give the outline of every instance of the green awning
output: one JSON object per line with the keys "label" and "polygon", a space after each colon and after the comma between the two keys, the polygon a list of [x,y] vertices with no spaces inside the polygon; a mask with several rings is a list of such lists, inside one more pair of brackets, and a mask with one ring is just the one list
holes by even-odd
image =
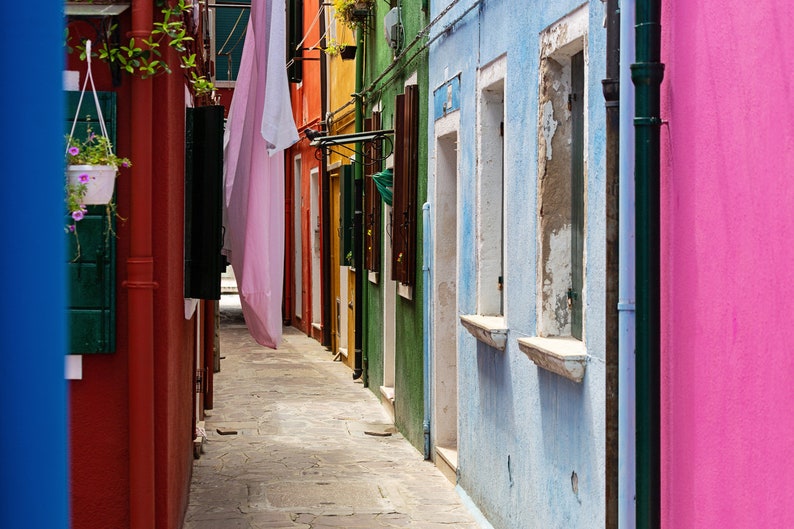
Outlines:
{"label": "green awning", "polygon": [[386,169],[385,171],[379,172],[372,175],[372,177],[376,185],[378,190],[382,197],[384,202],[390,206],[392,205],[393,187],[393,174],[392,169]]}

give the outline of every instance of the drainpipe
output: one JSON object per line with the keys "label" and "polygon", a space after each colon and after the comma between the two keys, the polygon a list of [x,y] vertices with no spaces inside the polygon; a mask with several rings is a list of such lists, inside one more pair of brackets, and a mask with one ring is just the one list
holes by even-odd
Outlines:
{"label": "drainpipe", "polygon": [[618,193],[619,179],[619,163],[620,55],[620,15],[617,0],[606,0],[606,77],[602,82],[602,90],[605,101],[606,125],[606,286],[605,294],[606,312],[605,322],[606,394],[606,477],[605,484],[606,498],[605,527],[609,529],[617,528],[618,497],[617,493],[618,457],[618,355],[618,316],[619,246],[618,235],[620,218]]}
{"label": "drainpipe", "polygon": [[[129,464],[130,494],[130,529],[150,529],[155,526],[154,358],[153,317],[153,291],[156,285],[153,280],[152,233],[152,103],[153,97],[152,80],[133,76],[131,82],[131,157],[134,162],[130,188],[130,244],[127,262],[127,279],[123,284],[128,290]],[[132,30],[129,35],[140,40],[148,37],[153,21],[153,2],[135,0],[132,6]]]}
{"label": "drainpipe", "polygon": [[619,290],[618,313],[619,336],[618,365],[618,404],[619,414],[618,437],[618,527],[622,529],[636,529],[635,494],[636,467],[635,448],[635,238],[634,197],[634,145],[635,133],[633,124],[634,110],[634,86],[631,81],[631,73],[628,67],[633,61],[635,51],[634,32],[635,0],[621,0],[620,15],[623,21],[620,30],[620,104],[619,218]]}
{"label": "drainpipe", "polygon": [[642,529],[655,529],[660,527],[660,239],[659,219],[660,215],[660,87],[665,66],[660,62],[661,28],[660,24],[661,0],[639,0],[636,6],[636,63],[631,65],[632,77],[636,91],[635,127],[636,245],[636,444],[637,467],[636,498],[637,526]]}
{"label": "drainpipe", "polygon": [[[322,323],[323,327],[322,344],[330,347],[332,339],[331,335],[332,303],[331,274],[331,222],[330,177],[327,167],[327,157],[323,156],[320,166],[322,223],[321,232],[322,261],[325,265],[322,269]],[[328,130],[327,116],[328,108],[328,67],[327,62],[328,58],[326,54],[322,54],[320,62],[321,102],[321,112],[324,122],[322,129]],[[320,5],[322,10],[319,22],[320,32],[322,39],[320,45],[324,50],[327,46],[325,21],[326,9],[324,3]]]}
{"label": "drainpipe", "polygon": [[[353,379],[357,380],[363,375],[362,359],[362,349],[364,328],[363,319],[366,309],[363,302],[365,298],[363,290],[365,284],[364,277],[365,271],[364,267],[363,222],[363,158],[359,154],[354,165],[355,191],[354,240],[354,250],[356,271],[355,278],[355,350]],[[363,53],[364,42],[363,29],[359,26],[357,33],[356,73],[355,82],[355,133],[363,132],[363,108],[361,94],[363,87],[363,74],[364,70]],[[359,141],[356,145],[356,153],[362,152],[362,145]]]}
{"label": "drainpipe", "polygon": [[423,246],[423,304],[424,308],[423,323],[424,333],[423,348],[424,370],[424,412],[423,423],[424,445],[424,457],[426,461],[431,458],[431,439],[430,435],[431,413],[431,387],[432,373],[431,354],[432,334],[433,330],[432,323],[431,274],[432,258],[431,206],[427,201],[423,206],[423,231],[424,235]]}

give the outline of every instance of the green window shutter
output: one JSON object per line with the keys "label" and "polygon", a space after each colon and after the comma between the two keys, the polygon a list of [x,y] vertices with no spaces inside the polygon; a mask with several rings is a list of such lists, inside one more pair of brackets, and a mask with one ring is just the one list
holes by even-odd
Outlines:
{"label": "green window shutter", "polygon": [[[69,352],[73,354],[110,353],[116,350],[116,260],[115,217],[107,214],[105,206],[89,206],[87,216],[77,224],[77,239],[71,234],[67,235],[67,256],[76,256],[78,252],[77,241],[79,240],[79,258],[66,264],[69,284],[68,326],[70,333]],[[81,139],[86,137],[88,129],[99,132],[96,107],[91,94],[85,94],[74,135]],[[115,92],[99,92],[98,97],[109,136],[114,146],[116,139],[116,105]],[[76,114],[80,92],[67,92],[65,133],[68,134]],[[72,220],[66,217],[65,224]]]}
{"label": "green window shutter", "polygon": [[584,162],[583,158],[584,138],[584,68],[583,53],[580,52],[571,57],[571,79],[572,83],[571,104],[571,128],[572,140],[571,163],[571,190],[572,224],[571,231],[572,235],[571,246],[571,291],[569,295],[572,310],[571,317],[571,336],[582,340],[583,314],[582,300],[583,280],[584,209]]}
{"label": "green window shutter", "polygon": [[[370,161],[364,165],[365,180],[364,215],[365,269],[375,272],[380,271],[380,257],[382,225],[381,221],[382,213],[381,198],[373,175],[380,171],[380,162]],[[368,160],[380,160],[382,148],[380,142],[369,142],[366,147]],[[380,112],[373,112],[372,117],[365,120],[365,130],[370,131],[380,130]]]}
{"label": "green window shutter", "polygon": [[185,249],[184,296],[190,298],[219,300],[221,293],[220,282],[223,269],[222,247],[223,153],[224,106],[207,106],[186,109],[185,215]]}
{"label": "green window shutter", "polygon": [[353,166],[349,164],[341,166],[340,178],[341,190],[340,211],[341,217],[340,222],[341,236],[340,253],[340,263],[344,266],[354,266],[353,235],[354,227],[355,205],[355,186]]}
{"label": "green window shutter", "polygon": [[[235,81],[239,71],[245,34],[249,18],[250,8],[221,7],[211,10],[214,14],[215,40],[215,81]],[[250,7],[250,0],[224,0],[223,4],[238,4]]]}

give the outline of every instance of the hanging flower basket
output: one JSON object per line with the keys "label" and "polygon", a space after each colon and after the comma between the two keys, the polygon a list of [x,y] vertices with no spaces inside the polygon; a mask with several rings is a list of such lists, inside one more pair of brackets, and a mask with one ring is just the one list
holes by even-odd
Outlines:
{"label": "hanging flower basket", "polygon": [[340,57],[344,60],[351,60],[355,59],[356,55],[357,47],[356,45],[346,45],[341,47],[340,48]]}
{"label": "hanging flower basket", "polygon": [[105,205],[111,202],[113,196],[117,171],[116,166],[110,165],[70,165],[66,167],[69,184],[73,186],[85,185],[86,188],[82,203],[86,205]]}
{"label": "hanging flower basket", "polygon": [[352,28],[360,24],[365,25],[375,4],[375,0],[333,0],[336,18]]}

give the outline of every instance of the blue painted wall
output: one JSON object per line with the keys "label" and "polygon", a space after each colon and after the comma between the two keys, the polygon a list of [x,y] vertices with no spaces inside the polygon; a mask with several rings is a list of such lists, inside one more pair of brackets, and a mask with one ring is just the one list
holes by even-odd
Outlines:
{"label": "blue painted wall", "polygon": [[[8,104],[4,108],[5,131],[0,146],[7,207],[4,217],[0,284],[4,295],[0,307],[0,340],[2,344],[4,381],[0,386],[0,399],[4,423],[10,428],[0,438],[0,528],[68,528],[67,434],[66,427],[67,396],[64,375],[64,357],[66,350],[66,283],[65,278],[66,246],[64,236],[64,160],[62,71],[64,50],[62,8],[30,2],[14,6],[13,15],[7,12],[0,42],[8,52],[5,67],[10,74],[3,85]],[[35,28],[35,38],[31,38],[31,28]]]}
{"label": "blue painted wall", "polygon": [[[604,318],[605,210],[605,111],[601,88],[605,59],[604,7],[601,1],[589,1],[585,54],[586,110],[586,158],[585,341],[590,360],[581,385],[539,368],[518,348],[517,339],[536,335],[537,251],[538,98],[540,53],[539,33],[583,4],[571,1],[529,1],[520,6],[508,0],[460,0],[430,32],[430,40],[443,33],[431,44],[429,58],[430,119],[428,125],[428,202],[434,203],[433,151],[438,103],[431,93],[456,77],[460,77],[458,149],[458,313],[476,314],[476,110],[478,69],[505,55],[506,59],[505,110],[506,150],[505,154],[506,238],[504,313],[509,331],[506,351],[499,351],[477,341],[458,322],[458,448],[459,484],[496,529],[574,527],[604,527],[605,408]],[[432,1],[431,21],[452,2]],[[456,22],[464,12],[477,3],[475,8]],[[576,473],[576,493],[571,474]]]}

